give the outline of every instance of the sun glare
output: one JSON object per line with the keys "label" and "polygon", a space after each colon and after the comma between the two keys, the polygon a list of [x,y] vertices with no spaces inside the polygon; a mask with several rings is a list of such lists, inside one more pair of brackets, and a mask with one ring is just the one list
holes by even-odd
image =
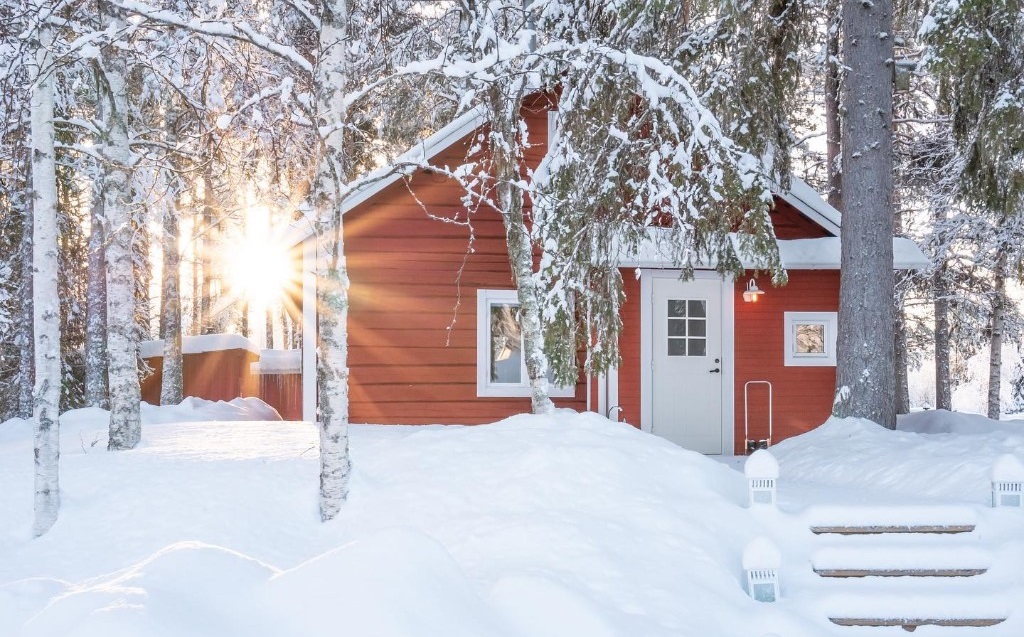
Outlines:
{"label": "sun glare", "polygon": [[250,223],[244,238],[231,252],[229,263],[231,286],[236,297],[243,298],[256,307],[266,308],[282,300],[292,277],[293,266],[286,246],[274,238],[267,223]]}

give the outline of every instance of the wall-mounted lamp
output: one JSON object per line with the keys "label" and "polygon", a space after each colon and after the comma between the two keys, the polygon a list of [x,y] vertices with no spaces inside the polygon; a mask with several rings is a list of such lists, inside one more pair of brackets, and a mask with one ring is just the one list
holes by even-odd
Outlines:
{"label": "wall-mounted lamp", "polygon": [[757,302],[759,297],[765,294],[765,292],[757,287],[755,280],[751,278],[748,283],[746,289],[743,293],[743,298],[744,302]]}

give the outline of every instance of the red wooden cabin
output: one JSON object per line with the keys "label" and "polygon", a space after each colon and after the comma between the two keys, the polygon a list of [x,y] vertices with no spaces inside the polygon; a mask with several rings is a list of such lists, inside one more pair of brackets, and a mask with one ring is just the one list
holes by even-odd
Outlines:
{"label": "red wooden cabin", "polygon": [[[835,379],[835,314],[838,308],[840,215],[806,184],[796,179],[790,191],[777,193],[772,217],[790,284],[773,289],[763,277],[753,279],[764,293],[754,302],[743,301],[750,278],[724,279],[712,270],[698,271],[693,281],[682,281],[669,260],[646,254],[622,260],[627,299],[623,312],[622,365],[617,371],[558,391],[558,406],[600,412],[707,454],[743,453],[747,418],[754,441],[768,438],[768,388],[772,399],[773,442],[808,430],[825,421],[831,410]],[[460,187],[441,173],[422,168],[407,175],[392,174],[373,181],[350,196],[345,207],[345,247],[351,279],[349,321],[351,422],[392,424],[485,423],[530,410],[525,374],[518,359],[513,309],[515,294],[507,257],[502,223],[496,212],[482,209],[474,214],[472,251],[468,227],[432,218],[465,219]],[[409,151],[436,166],[453,168],[463,163],[471,138],[487,121],[471,111]],[[311,421],[316,413],[313,334],[315,315],[312,242],[307,241],[304,268],[303,416]],[[525,160],[535,166],[546,151],[550,120],[548,103],[540,101],[524,111],[532,147]],[[897,239],[898,268],[923,266],[923,255],[910,241]]]}

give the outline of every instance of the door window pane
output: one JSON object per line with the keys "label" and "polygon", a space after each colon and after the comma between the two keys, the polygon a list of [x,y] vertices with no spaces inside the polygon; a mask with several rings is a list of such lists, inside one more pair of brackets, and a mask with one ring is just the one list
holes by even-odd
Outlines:
{"label": "door window pane", "polygon": [[670,338],[668,341],[668,356],[687,356],[686,347],[686,339],[678,339]]}
{"label": "door window pane", "polygon": [[684,319],[676,319],[670,318],[668,321],[668,334],[670,337],[675,336],[687,336],[687,321]]}
{"label": "door window pane", "polygon": [[691,317],[706,317],[706,300],[691,300],[687,302],[689,310],[688,315]]}
{"label": "door window pane", "polygon": [[673,317],[683,317],[687,316],[686,300],[668,300],[668,316]]}

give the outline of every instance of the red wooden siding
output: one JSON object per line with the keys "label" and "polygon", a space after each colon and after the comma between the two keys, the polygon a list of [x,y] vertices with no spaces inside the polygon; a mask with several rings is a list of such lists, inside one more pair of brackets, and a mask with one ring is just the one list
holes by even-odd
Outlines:
{"label": "red wooden siding", "polygon": [[[839,272],[835,270],[817,271],[796,270],[789,272],[789,284],[783,287],[773,289],[767,277],[756,278],[758,286],[767,292],[755,303],[745,303],[741,296],[749,277],[740,278],[735,285],[735,451],[743,454],[744,416],[743,389],[746,382],[752,380],[767,380],[772,383],[774,407],[773,412],[774,442],[808,431],[825,421],[831,412],[835,383],[835,367],[785,367],[784,362],[784,311],[837,312],[839,291]],[[763,386],[750,388],[750,419],[752,439],[767,438],[767,392]]]}
{"label": "red wooden siding", "polygon": [[302,404],[301,373],[282,373],[278,374],[260,374],[255,377],[258,388],[258,397],[265,402],[276,409],[284,420],[302,420]]}
{"label": "red wooden siding", "polygon": [[827,237],[832,235],[819,225],[813,221],[787,202],[776,196],[774,198],[775,206],[770,212],[770,216],[777,239],[795,239]]}
{"label": "red wooden siding", "polygon": [[619,404],[622,408],[620,419],[639,428],[641,422],[641,282],[636,276],[636,268],[621,269],[626,300],[622,308],[622,330],[619,343],[622,360],[619,370]]}
{"label": "red wooden siding", "polygon": [[[258,389],[255,380],[250,373],[249,363],[258,361],[259,356],[243,348],[183,355],[183,396],[192,396],[209,400],[222,400],[229,401],[238,397],[256,396]],[[154,405],[160,404],[160,387],[162,379],[162,357],[152,357],[144,360],[154,372],[141,381],[142,400]]]}
{"label": "red wooden siding", "polygon": [[[431,219],[428,214],[466,222],[467,214],[461,203],[462,189],[446,177],[418,170],[407,185],[400,181],[345,215],[345,238],[351,284],[349,318],[350,412],[351,422],[408,424],[441,423],[472,424],[490,422],[531,409],[529,398],[476,398],[477,332],[476,289],[513,289],[501,218],[492,210],[482,208],[471,216],[473,243],[468,226]],[[544,152],[547,133],[547,111],[527,112],[532,142],[539,145],[527,155],[527,163],[535,166]],[[462,140],[431,161],[438,165],[456,166],[464,162],[468,140]],[[559,406],[586,409],[586,385],[581,379],[576,386],[576,398],[555,400]]]}

